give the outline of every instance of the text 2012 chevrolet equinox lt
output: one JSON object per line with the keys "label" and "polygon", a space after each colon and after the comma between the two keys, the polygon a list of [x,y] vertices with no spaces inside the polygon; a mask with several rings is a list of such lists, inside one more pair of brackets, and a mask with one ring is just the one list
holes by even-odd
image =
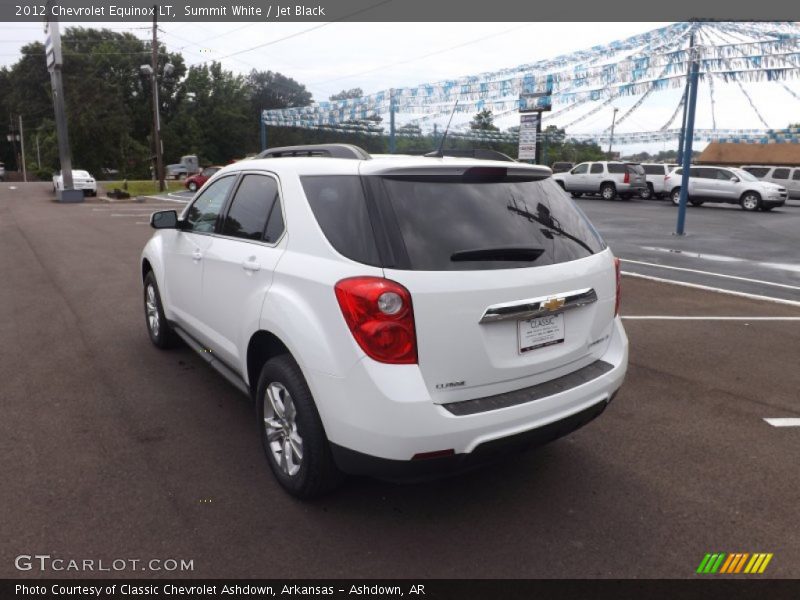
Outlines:
{"label": "text 2012 chevrolet equinox lt", "polygon": [[308,498],[331,489],[345,472],[408,480],[478,465],[509,449],[547,442],[582,426],[603,411],[622,383],[627,368],[628,342],[619,317],[619,264],[590,223],[544,168],[520,163],[443,157],[372,157],[354,146],[301,147],[233,164],[216,173],[178,218],[174,210],[154,213],[150,221],[156,231],[144,248],[141,261],[146,321],[151,341],[166,349],[180,337],[255,401],[265,454],[276,479],[290,494]]}

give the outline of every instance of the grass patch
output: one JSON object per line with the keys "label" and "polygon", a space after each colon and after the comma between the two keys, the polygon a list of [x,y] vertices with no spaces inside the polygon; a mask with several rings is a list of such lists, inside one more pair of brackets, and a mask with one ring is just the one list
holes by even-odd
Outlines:
{"label": "grass patch", "polygon": [[[150,195],[159,193],[158,182],[147,180],[127,180],[127,191],[133,197],[145,195]],[[166,180],[167,191],[172,192],[185,190],[183,182],[174,180]],[[107,192],[113,191],[114,188],[125,189],[122,181],[98,182]]]}

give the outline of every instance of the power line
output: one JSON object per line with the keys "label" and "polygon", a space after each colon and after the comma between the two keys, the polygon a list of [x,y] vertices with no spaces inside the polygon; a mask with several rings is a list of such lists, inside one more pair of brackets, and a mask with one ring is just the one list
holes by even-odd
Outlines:
{"label": "power line", "polygon": [[343,21],[349,18],[368,11],[388,3],[393,0],[382,0],[377,3],[345,15],[339,18],[289,35],[282,38],[261,44],[242,50],[219,57],[220,60],[276,44],[281,42],[328,26],[335,23]]}

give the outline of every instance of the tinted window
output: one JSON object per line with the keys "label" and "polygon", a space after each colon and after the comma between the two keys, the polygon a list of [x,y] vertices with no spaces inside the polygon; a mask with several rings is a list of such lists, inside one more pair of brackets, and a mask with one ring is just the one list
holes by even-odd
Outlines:
{"label": "tinted window", "polygon": [[644,172],[648,175],[662,175],[666,172],[663,165],[643,165]]}
{"label": "tinted window", "polygon": [[726,181],[728,181],[735,176],[733,173],[727,170],[723,169],[715,169],[716,179]]}
{"label": "tinted window", "polygon": [[789,168],[779,168],[774,170],[772,177],[774,179],[788,179],[789,175]]}
{"label": "tinted window", "polygon": [[317,221],[331,245],[343,256],[365,264],[376,265],[380,263],[360,177],[356,176],[307,176],[300,179],[310,205]]}
{"label": "tinted window", "polygon": [[226,197],[235,179],[232,175],[217,180],[203,190],[187,212],[186,218],[191,230],[199,232],[213,232],[215,229],[216,222]]}
{"label": "tinted window", "polygon": [[603,168],[602,164],[598,163],[594,163],[596,164],[592,164],[590,169],[590,173],[601,173],[603,172]]}
{"label": "tinted window", "polygon": [[278,196],[277,182],[269,176],[248,174],[244,176],[233,198],[222,228],[222,234],[252,240],[261,240],[272,208]]}
{"label": "tinted window", "polygon": [[588,165],[586,162],[575,167],[571,172],[573,174],[582,174],[586,173],[588,169]]}
{"label": "tinted window", "polygon": [[264,239],[266,242],[275,243],[281,236],[285,228],[285,226],[281,209],[280,198],[276,196],[276,200],[271,210]]}
{"label": "tinted window", "polygon": [[763,178],[769,171],[770,169],[766,167],[745,167],[744,170],[759,178]]}
{"label": "tinted window", "polygon": [[795,169],[793,173],[792,179],[795,180],[800,180],[800,169]]}
{"label": "tinted window", "polygon": [[703,179],[717,179],[717,169],[701,168],[693,168],[689,171],[691,176],[696,177]]}
{"label": "tinted window", "polygon": [[609,173],[622,174],[626,172],[626,165],[619,163],[608,163],[607,167]]}
{"label": "tinted window", "polygon": [[[504,269],[541,266],[570,261],[588,256],[605,248],[601,238],[576,206],[552,179],[529,182],[509,181],[469,182],[423,178],[394,178],[384,177],[383,189],[394,212],[408,257],[410,269],[432,271]],[[509,248],[517,251],[521,249],[529,255],[523,260],[512,260],[504,253]],[[467,251],[471,257],[486,252],[480,259],[463,260]]]}

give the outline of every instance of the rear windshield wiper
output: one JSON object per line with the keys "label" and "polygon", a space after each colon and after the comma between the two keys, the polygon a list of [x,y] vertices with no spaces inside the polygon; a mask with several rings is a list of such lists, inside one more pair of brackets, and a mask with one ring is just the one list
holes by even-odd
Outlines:
{"label": "rear windshield wiper", "polygon": [[465,261],[515,261],[532,262],[536,260],[544,253],[544,249],[535,247],[493,247],[474,249],[461,250],[454,253],[450,256],[450,260],[454,262]]}

